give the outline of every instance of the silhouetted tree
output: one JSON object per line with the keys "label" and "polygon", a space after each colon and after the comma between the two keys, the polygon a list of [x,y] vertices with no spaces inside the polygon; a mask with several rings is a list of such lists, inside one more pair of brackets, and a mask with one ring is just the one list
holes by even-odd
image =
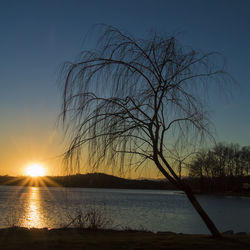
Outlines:
{"label": "silhouetted tree", "polygon": [[174,144],[199,142],[205,134],[209,133],[207,115],[202,103],[201,97],[208,93],[209,84],[220,82],[225,73],[222,69],[218,68],[218,61],[215,53],[203,54],[197,51],[180,46],[175,37],[168,37],[164,38],[155,34],[147,39],[138,40],[113,27],[107,25],[95,50],[83,51],[76,62],[65,64],[62,70],[62,77],[64,85],[63,96],[63,108],[62,112],[63,122],[72,139],[65,157],[69,164],[80,163],[84,146],[88,144],[89,160],[94,168],[101,166],[133,166],[137,167],[151,163],[174,185],[185,192],[188,198],[207,226],[214,237],[222,237],[214,224],[200,205],[189,186],[180,178],[171,165],[168,148]]}
{"label": "silhouetted tree", "polygon": [[[168,159],[171,160],[171,166],[177,173],[180,179],[182,178],[182,176],[183,170],[189,170],[190,158],[199,153],[195,148],[195,147],[191,145],[187,145],[181,144],[177,142],[178,143],[171,146],[173,147],[166,148],[166,151],[168,151]],[[185,172],[185,176],[187,175],[187,171]]]}
{"label": "silhouetted tree", "polygon": [[250,171],[250,146],[244,146],[246,147],[242,147],[241,152],[241,158],[244,171],[245,175],[249,175]]}
{"label": "silhouetted tree", "polygon": [[[225,177],[230,177],[245,176],[249,174],[250,158],[250,147],[241,147],[237,144],[230,144],[228,145],[224,143],[219,143],[209,150],[205,152],[205,151],[200,152],[193,157],[192,161],[189,165],[190,176],[195,177],[200,176],[200,173],[206,173],[205,176],[210,178]],[[197,162],[200,162],[199,167],[197,167]]]}

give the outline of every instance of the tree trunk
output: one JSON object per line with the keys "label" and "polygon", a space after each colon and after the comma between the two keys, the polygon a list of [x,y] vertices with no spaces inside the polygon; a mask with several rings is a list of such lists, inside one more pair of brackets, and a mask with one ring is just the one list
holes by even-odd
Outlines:
{"label": "tree trunk", "polygon": [[201,206],[199,202],[198,201],[190,188],[190,187],[185,184],[183,190],[187,196],[189,200],[204,222],[214,238],[222,238],[222,237],[220,233],[213,222]]}
{"label": "tree trunk", "polygon": [[[185,183],[182,179],[179,179],[177,175],[172,171],[175,176],[175,178],[171,177],[167,172],[162,166],[158,160],[157,156],[154,156],[154,161],[157,167],[164,176],[174,185],[179,189],[185,192],[189,200],[204,222],[214,238],[222,238],[222,237],[215,225],[207,214],[201,206],[196,198],[193,193],[189,185]],[[171,168],[167,161],[163,158],[162,158],[164,162],[169,168],[170,169]]]}

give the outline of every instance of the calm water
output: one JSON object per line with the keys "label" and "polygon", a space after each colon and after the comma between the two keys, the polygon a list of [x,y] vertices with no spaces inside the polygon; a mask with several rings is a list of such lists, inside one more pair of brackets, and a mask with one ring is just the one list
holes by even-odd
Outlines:
{"label": "calm water", "polygon": [[[70,221],[69,216],[74,217],[74,213],[79,209],[94,208],[104,213],[107,217],[112,219],[114,227],[118,229],[128,228],[137,229],[146,229],[152,231],[170,231],[188,233],[209,233],[203,223],[190,204],[185,195],[177,191],[127,190],[103,189],[63,188],[12,187],[0,186],[0,227],[7,227],[12,225],[16,225],[28,227],[36,227],[40,228],[45,227],[51,228],[64,226]],[[198,196],[199,200],[221,231],[229,230],[250,232],[250,198],[236,197],[202,196]]]}

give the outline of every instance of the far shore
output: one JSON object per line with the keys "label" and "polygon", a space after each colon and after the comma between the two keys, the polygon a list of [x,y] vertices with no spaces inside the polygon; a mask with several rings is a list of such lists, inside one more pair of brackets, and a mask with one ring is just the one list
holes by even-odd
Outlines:
{"label": "far shore", "polygon": [[[140,179],[127,179],[101,173],[90,173],[88,174],[80,174],[64,176],[55,176],[33,177],[21,176],[17,177],[9,176],[0,176],[0,186],[14,186],[37,187],[59,187],[82,188],[91,188],[114,189],[131,189],[154,190],[165,190],[180,191],[175,188],[172,184],[163,179],[156,180]],[[218,190],[219,191],[202,192],[197,188],[193,188],[194,193],[198,195],[210,195],[227,196],[250,197],[250,190],[236,189],[237,191],[228,190],[223,192]]]}
{"label": "far shore", "polygon": [[243,197],[250,197],[250,192],[213,192],[207,193],[209,192],[203,193],[202,193],[198,191],[193,192],[197,195],[209,195],[224,196],[230,196],[234,197],[232,196]]}
{"label": "far shore", "polygon": [[0,249],[34,249],[38,250],[43,249],[59,249],[63,250],[70,249],[75,250],[79,249],[104,250],[102,249],[120,250],[124,249],[129,250],[135,249],[139,250],[150,249],[169,249],[182,250],[190,249],[194,250],[201,249],[207,249],[230,250],[237,249],[250,250],[250,235],[244,234],[223,235],[223,239],[214,239],[207,235],[198,235],[178,234],[169,232],[155,233],[143,231],[135,231],[129,230],[125,231],[107,230],[69,229],[54,229],[48,230],[47,228],[41,229],[32,229],[13,227],[12,228],[0,229]]}

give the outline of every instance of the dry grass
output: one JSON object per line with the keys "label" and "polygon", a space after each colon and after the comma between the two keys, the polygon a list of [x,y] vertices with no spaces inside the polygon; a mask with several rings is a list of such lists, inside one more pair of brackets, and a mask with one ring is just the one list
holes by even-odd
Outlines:
{"label": "dry grass", "polygon": [[211,239],[208,235],[193,235],[171,234],[156,234],[149,232],[123,231],[105,230],[63,229],[46,230],[48,229],[34,229],[12,228],[10,229],[0,229],[0,249],[34,249],[38,250],[43,249],[61,249],[63,250],[68,249],[72,250],[81,249],[100,250],[105,249],[120,250],[124,249],[128,250],[135,249],[139,250],[148,249],[152,250],[153,249],[190,249],[194,250],[198,249],[207,250],[205,249],[221,250],[250,249],[250,235],[227,236],[220,240]]}

